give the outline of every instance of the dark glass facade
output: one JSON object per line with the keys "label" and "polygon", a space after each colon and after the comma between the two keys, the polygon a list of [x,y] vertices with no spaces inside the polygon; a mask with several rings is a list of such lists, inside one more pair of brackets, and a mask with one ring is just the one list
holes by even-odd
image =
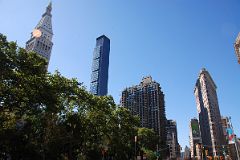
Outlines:
{"label": "dark glass facade", "polygon": [[109,62],[110,44],[110,40],[111,39],[107,38],[104,34],[96,39],[96,46],[94,49],[93,55],[92,70],[91,78],[90,91],[92,94],[102,96],[107,95],[108,89],[108,74]]}

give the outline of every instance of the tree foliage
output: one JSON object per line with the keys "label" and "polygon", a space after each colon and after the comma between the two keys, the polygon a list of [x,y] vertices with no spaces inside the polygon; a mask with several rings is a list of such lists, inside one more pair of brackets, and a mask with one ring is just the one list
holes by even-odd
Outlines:
{"label": "tree foliage", "polygon": [[138,139],[140,147],[142,148],[155,150],[158,147],[156,147],[158,143],[158,137],[154,131],[152,130],[154,129],[144,128],[138,128],[138,133],[137,131],[138,137]]}
{"label": "tree foliage", "polygon": [[157,135],[156,134],[153,129],[145,128],[138,128],[137,135],[138,136],[138,140],[139,150],[146,156],[148,160],[153,160],[157,158],[155,153],[159,147],[159,146],[157,147],[158,143],[159,145],[159,140]]}
{"label": "tree foliage", "polygon": [[113,157],[120,160],[129,159],[133,156],[134,150],[134,137],[137,133],[137,128],[139,124],[138,118],[132,116],[127,109],[116,106],[112,97],[108,96],[99,97],[88,93],[82,85],[75,79],[67,79],[58,72],[51,74],[46,71],[46,60],[33,52],[26,52],[26,50],[18,47],[16,43],[8,42],[5,36],[0,34],[0,127],[0,159],[6,159],[10,157],[14,160],[29,159],[49,159],[53,160],[56,159],[81,159],[79,160],[91,159],[97,160],[103,157]]}

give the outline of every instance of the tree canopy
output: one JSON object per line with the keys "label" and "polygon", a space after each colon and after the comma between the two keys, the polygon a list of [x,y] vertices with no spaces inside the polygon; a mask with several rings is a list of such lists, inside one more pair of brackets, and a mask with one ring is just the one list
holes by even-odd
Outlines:
{"label": "tree canopy", "polygon": [[111,96],[95,96],[87,92],[83,86],[75,79],[67,79],[58,72],[52,74],[47,72],[46,67],[47,63],[45,59],[33,52],[26,52],[25,49],[18,47],[16,43],[7,41],[5,36],[0,33],[0,126],[0,159],[5,159],[10,158],[14,160],[27,159],[72,159],[92,159],[96,160],[105,157],[113,157],[120,160],[133,158],[134,148],[134,137],[137,133],[137,128],[139,125],[139,119],[131,115],[127,109],[116,106]]}
{"label": "tree canopy", "polygon": [[89,93],[82,84],[75,79],[69,79],[64,77],[57,71],[52,74],[48,72],[46,66],[47,64],[46,59],[33,52],[28,52],[24,49],[19,47],[13,42],[8,42],[5,36],[0,33],[0,127],[0,159],[25,160],[35,159],[36,160],[87,160],[109,159],[124,160],[134,159],[135,155],[135,141],[134,137],[138,135],[138,151],[144,151],[148,159],[156,159],[154,152],[158,142],[158,138],[152,129],[143,128],[139,128],[140,124],[139,117],[133,116],[127,108],[117,106],[111,96],[95,96]]}

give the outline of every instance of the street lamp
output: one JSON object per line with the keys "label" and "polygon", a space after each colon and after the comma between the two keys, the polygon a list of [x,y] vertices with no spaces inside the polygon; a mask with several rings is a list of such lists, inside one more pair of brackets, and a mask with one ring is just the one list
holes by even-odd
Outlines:
{"label": "street lamp", "polygon": [[137,136],[134,137],[135,147],[135,160],[137,156],[136,152],[137,142]]}

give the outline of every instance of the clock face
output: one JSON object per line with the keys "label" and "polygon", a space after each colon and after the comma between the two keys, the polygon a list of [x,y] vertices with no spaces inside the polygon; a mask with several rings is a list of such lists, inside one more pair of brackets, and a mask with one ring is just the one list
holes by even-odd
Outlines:
{"label": "clock face", "polygon": [[38,29],[34,29],[33,33],[32,31],[33,37],[39,38],[40,37],[41,37],[42,34],[40,30]]}

